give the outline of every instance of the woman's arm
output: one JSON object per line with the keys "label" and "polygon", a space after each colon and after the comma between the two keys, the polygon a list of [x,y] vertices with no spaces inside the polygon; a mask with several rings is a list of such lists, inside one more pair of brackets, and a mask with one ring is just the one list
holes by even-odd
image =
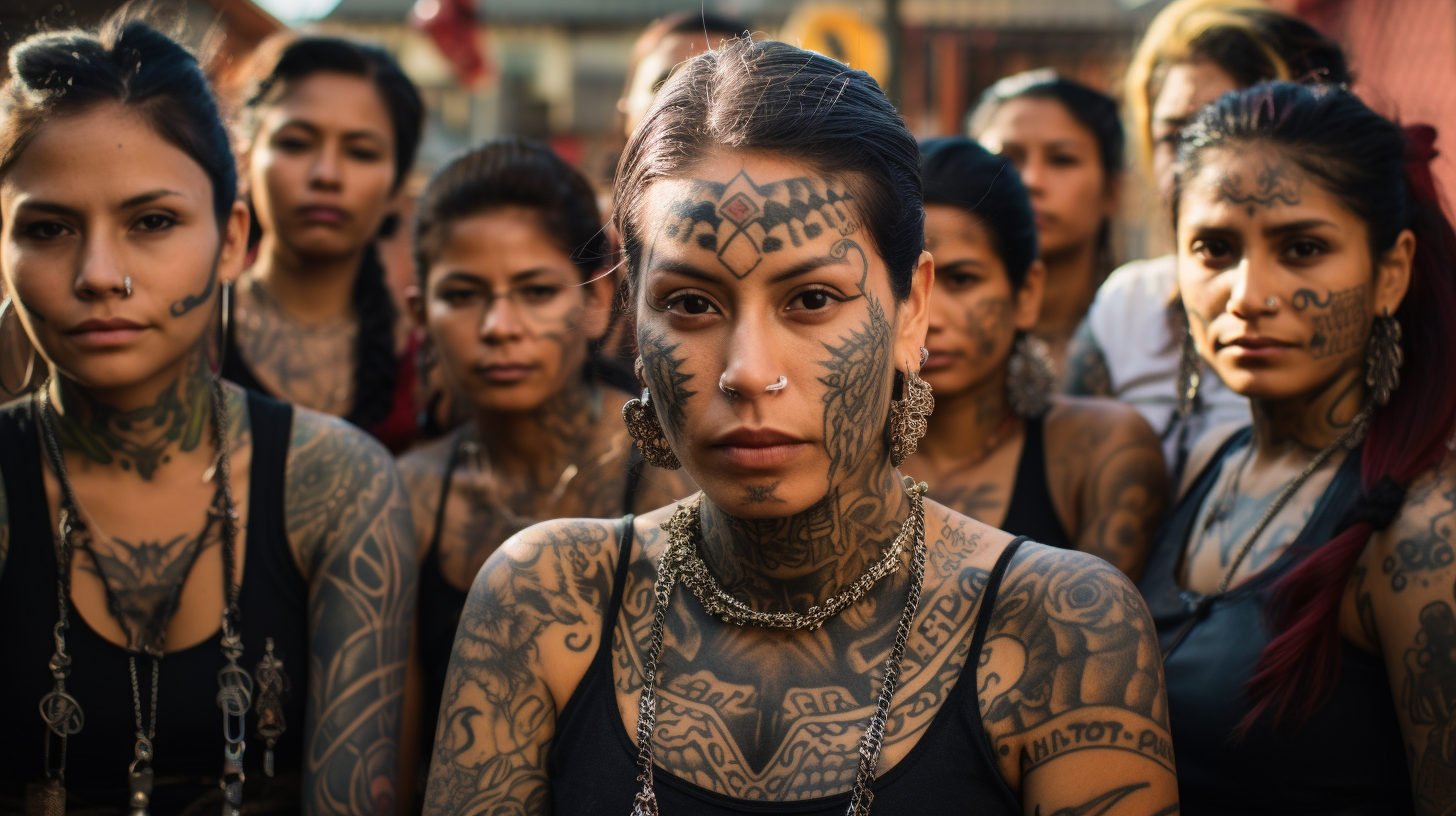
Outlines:
{"label": "woman's arm", "polygon": [[1115,396],[1109,367],[1088,320],[1084,318],[1071,338],[1067,351],[1066,368],[1063,380],[1063,391],[1071,396],[1094,397],[1111,397]]}
{"label": "woman's arm", "polygon": [[559,520],[534,526],[509,539],[489,558],[474,583],[462,615],[447,675],[426,797],[426,814],[550,814],[552,809],[545,766],[558,715],[600,645],[601,619],[612,589],[615,538],[611,523],[585,520]]}
{"label": "woman's arm", "polygon": [[1080,477],[1075,504],[1080,525],[1074,532],[1077,549],[1108,561],[1135,582],[1140,576],[1167,505],[1167,474],[1159,440],[1142,416],[1135,409],[1107,400],[1064,400],[1060,404],[1069,403],[1067,423],[1076,425],[1072,433],[1049,433],[1048,440],[1070,445],[1065,457],[1049,456],[1049,460],[1080,460]]}
{"label": "woman's arm", "polygon": [[375,440],[346,423],[299,408],[295,415],[286,482],[287,529],[304,574],[309,579],[310,665],[305,730],[303,805],[305,814],[366,814],[390,816],[396,811],[398,758],[407,658],[415,605],[417,560],[408,500],[391,457]]}
{"label": "woman's arm", "polygon": [[996,601],[979,672],[981,715],[1007,785],[1021,792],[1024,814],[1104,814],[1108,816],[1165,816],[1179,811],[1160,655],[1154,627],[1140,596],[1125,576],[1102,561],[1077,552],[1026,543],[1013,560]]}
{"label": "woman's arm", "polygon": [[1384,656],[1400,727],[1405,738],[1410,777],[1418,816],[1447,813],[1456,797],[1456,589],[1456,544],[1456,464],[1450,461],[1413,482],[1397,522],[1368,547],[1355,574],[1353,615],[1347,602],[1345,618],[1353,617],[1367,640],[1372,638]]}

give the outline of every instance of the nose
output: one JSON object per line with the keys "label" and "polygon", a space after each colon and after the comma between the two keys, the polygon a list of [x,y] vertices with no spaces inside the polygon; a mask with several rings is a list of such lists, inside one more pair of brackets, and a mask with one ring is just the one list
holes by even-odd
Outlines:
{"label": "nose", "polygon": [[1042,194],[1045,188],[1045,164],[1038,155],[1030,154],[1022,161],[1017,168],[1025,185],[1030,193],[1034,195]]}
{"label": "nose", "polygon": [[777,395],[787,383],[787,371],[774,352],[770,329],[764,320],[750,314],[739,317],[728,339],[728,350],[725,368],[719,381],[720,395],[726,398],[757,399]]}
{"label": "nose", "polygon": [[128,295],[127,272],[117,244],[105,235],[92,233],[87,235],[82,245],[73,287],[76,294],[83,301],[99,300],[108,297],[124,298]]}
{"label": "nose", "polygon": [[1227,311],[1245,321],[1272,314],[1277,308],[1278,283],[1275,276],[1259,258],[1246,254],[1235,268],[1224,274],[1232,279]]}
{"label": "nose", "polygon": [[326,140],[319,151],[310,171],[309,180],[310,185],[316,189],[337,190],[341,185],[341,159],[338,146]]}
{"label": "nose", "polygon": [[488,343],[499,344],[519,339],[525,335],[525,327],[517,306],[510,297],[494,296],[488,302],[480,328],[480,337]]}

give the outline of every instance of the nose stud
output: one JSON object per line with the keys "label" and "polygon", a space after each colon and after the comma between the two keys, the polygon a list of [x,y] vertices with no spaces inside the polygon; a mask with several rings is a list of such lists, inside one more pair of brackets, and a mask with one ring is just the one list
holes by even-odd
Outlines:
{"label": "nose stud", "polygon": [[123,278],[123,286],[124,298],[128,298],[132,296],[133,290],[132,280],[129,276]]}
{"label": "nose stud", "polygon": [[1279,299],[1274,296],[1268,296],[1265,301],[1266,308],[1273,309],[1277,308],[1279,304]]}

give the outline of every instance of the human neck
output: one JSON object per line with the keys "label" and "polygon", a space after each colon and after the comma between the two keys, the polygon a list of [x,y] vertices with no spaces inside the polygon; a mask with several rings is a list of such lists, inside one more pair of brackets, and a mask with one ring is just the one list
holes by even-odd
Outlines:
{"label": "human neck", "polygon": [[535,409],[518,412],[477,411],[469,433],[485,450],[494,469],[526,477],[539,488],[551,488],[560,477],[563,468],[589,453],[589,445],[601,407],[602,389],[596,382],[573,376],[566,386]]}
{"label": "human neck", "polygon": [[340,321],[352,316],[353,287],[365,249],[338,256],[302,256],[270,234],[265,234],[260,242],[256,261],[248,273],[283,310],[289,318],[308,324],[320,324]]}
{"label": "human neck", "polygon": [[802,512],[785,518],[747,519],[730,515],[705,498],[702,504],[698,552],[723,589],[758,610],[773,612],[796,611],[801,613],[840,592],[880,560],[906,521],[909,505],[893,470],[886,461],[878,473],[865,481],[870,490],[836,489]]}
{"label": "human neck", "polygon": [[934,419],[918,446],[916,456],[938,470],[956,464],[985,452],[985,448],[1002,430],[1012,412],[1006,397],[1007,370],[1005,364],[991,376],[957,393],[936,393]]}
{"label": "human neck", "polygon": [[1096,244],[1088,243],[1057,254],[1043,256],[1047,272],[1040,315],[1035,330],[1036,334],[1050,341],[1069,339],[1089,309],[1097,290]]}
{"label": "human neck", "polygon": [[51,381],[48,394],[56,415],[56,432],[63,449],[75,451],[89,467],[113,468],[119,473],[133,473],[144,481],[153,481],[160,466],[195,452],[207,455],[212,408],[211,377],[201,348],[173,367],[143,382],[120,388],[101,390],[84,388],[61,376]]}
{"label": "human neck", "polygon": [[1281,400],[1251,400],[1254,448],[1260,459],[1281,457],[1293,453],[1306,458],[1328,446],[1351,427],[1366,400],[1362,371],[1357,365],[1340,372],[1313,392]]}

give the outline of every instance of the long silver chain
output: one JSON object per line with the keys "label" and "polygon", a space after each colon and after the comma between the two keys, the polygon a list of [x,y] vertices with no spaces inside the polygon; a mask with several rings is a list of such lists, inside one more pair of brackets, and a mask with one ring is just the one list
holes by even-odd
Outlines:
{"label": "long silver chain", "polygon": [[[784,615],[762,616],[725,594],[703,565],[707,582],[700,585],[717,589],[716,594],[694,592],[707,610],[729,622],[770,628],[815,629],[827,618],[860,599],[879,578],[897,571],[906,540],[913,541],[910,569],[910,586],[879,691],[876,706],[859,744],[859,766],[847,816],[866,816],[873,799],[872,785],[883,742],[885,725],[898,682],[903,656],[918,606],[927,559],[923,498],[929,487],[906,477],[903,483],[912,503],[909,515],[884,558],[833,599],[809,610],[818,620],[810,625],[811,616],[786,613],[801,622],[786,624]],[[639,701],[637,732],[640,789],[634,800],[632,816],[660,816],[653,783],[654,765],[652,735],[656,723],[657,701],[655,692],[667,610],[674,585],[681,579],[686,584],[686,567],[692,563],[703,564],[696,552],[695,539],[700,536],[700,499],[683,505],[661,527],[669,534],[669,544],[658,564],[658,577],[654,585],[654,607],[648,646],[643,665],[643,686]],[[721,596],[736,603],[721,607],[721,614],[709,607],[709,599]],[[881,570],[885,571],[865,583],[867,577]]]}

